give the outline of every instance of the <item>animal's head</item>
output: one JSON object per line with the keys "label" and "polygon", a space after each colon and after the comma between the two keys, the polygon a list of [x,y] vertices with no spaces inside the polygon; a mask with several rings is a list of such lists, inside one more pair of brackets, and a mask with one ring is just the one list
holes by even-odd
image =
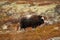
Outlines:
{"label": "animal's head", "polygon": [[38,16],[40,23],[43,24],[44,22],[44,17],[42,16]]}

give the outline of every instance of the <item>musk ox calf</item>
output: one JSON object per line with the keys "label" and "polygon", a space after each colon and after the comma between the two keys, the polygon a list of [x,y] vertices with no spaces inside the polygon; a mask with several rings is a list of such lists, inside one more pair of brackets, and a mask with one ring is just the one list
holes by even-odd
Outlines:
{"label": "musk ox calf", "polygon": [[38,26],[44,23],[44,19],[43,21],[42,16],[38,15],[27,15],[23,17],[22,17],[20,22],[21,26],[20,24],[22,30],[23,29],[24,29],[28,27],[36,28]]}

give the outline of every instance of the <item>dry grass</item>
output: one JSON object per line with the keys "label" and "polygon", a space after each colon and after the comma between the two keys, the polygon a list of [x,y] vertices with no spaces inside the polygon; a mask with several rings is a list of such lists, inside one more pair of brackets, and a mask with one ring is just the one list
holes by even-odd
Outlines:
{"label": "dry grass", "polygon": [[34,30],[30,30],[22,32],[17,32],[15,31],[11,32],[13,31],[6,33],[2,32],[4,33],[0,33],[0,40],[47,40],[49,38],[60,36],[60,23],[58,24],[48,25],[44,25],[44,27],[39,27]]}

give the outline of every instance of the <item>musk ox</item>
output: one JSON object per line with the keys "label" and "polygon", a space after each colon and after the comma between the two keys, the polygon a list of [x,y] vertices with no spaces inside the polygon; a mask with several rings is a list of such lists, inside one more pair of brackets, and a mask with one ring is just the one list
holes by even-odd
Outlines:
{"label": "musk ox", "polygon": [[21,29],[24,29],[28,27],[36,28],[38,26],[44,23],[44,18],[43,20],[42,16],[38,15],[27,15],[23,17],[22,16],[20,23]]}

